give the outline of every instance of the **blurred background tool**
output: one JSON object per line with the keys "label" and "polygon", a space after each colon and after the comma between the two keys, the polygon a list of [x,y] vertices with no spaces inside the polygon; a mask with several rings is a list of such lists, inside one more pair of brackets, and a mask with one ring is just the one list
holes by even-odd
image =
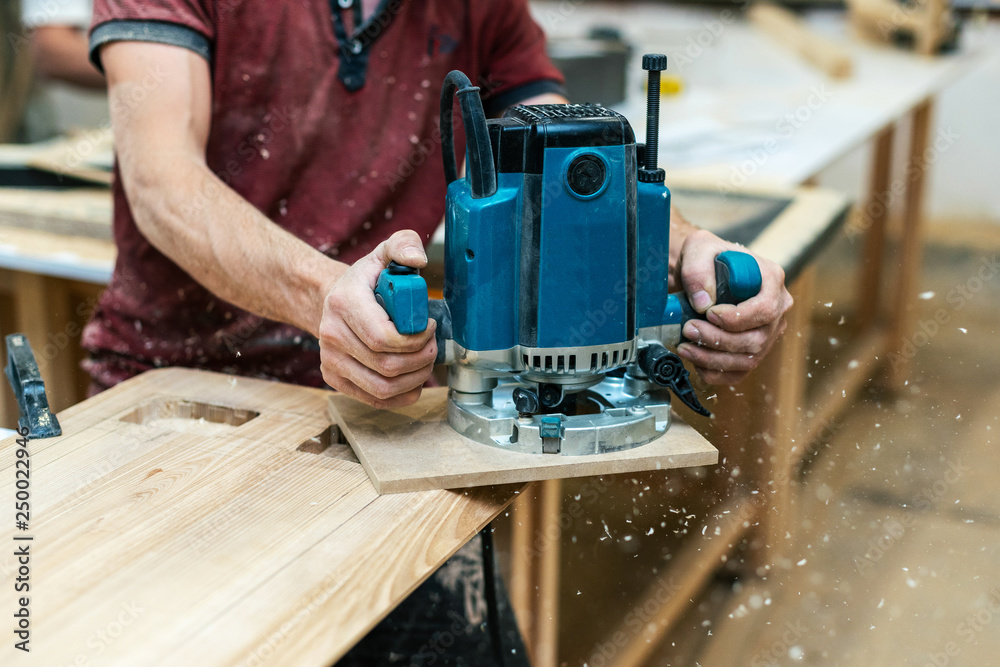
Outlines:
{"label": "blurred background tool", "polygon": [[553,62],[565,76],[567,96],[572,102],[586,102],[612,106],[626,99],[626,77],[629,60],[632,54],[632,48],[623,38],[620,32],[613,28],[592,28],[586,38],[566,38],[549,40],[548,53]]}
{"label": "blurred background tool", "polygon": [[903,2],[896,0],[846,0],[852,26],[858,34],[874,41],[887,42],[910,48],[922,55],[931,55],[952,51],[956,48],[960,26],[950,10],[949,0],[910,0]]}

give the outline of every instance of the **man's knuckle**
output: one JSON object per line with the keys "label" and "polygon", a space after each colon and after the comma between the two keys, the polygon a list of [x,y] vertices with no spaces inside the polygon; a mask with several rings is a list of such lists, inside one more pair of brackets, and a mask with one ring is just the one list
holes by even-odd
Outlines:
{"label": "man's knuckle", "polygon": [[399,355],[383,354],[376,358],[376,370],[382,375],[388,377],[396,377],[404,372],[404,361]]}
{"label": "man's knuckle", "polygon": [[384,329],[377,327],[369,327],[365,333],[366,338],[365,342],[370,349],[376,352],[384,352],[388,351],[388,336]]}
{"label": "man's knuckle", "polygon": [[331,367],[324,367],[321,369],[324,380],[329,386],[338,391],[345,392],[345,383],[343,377]]}
{"label": "man's knuckle", "polygon": [[341,289],[333,289],[328,294],[326,300],[328,307],[335,312],[343,312],[345,305],[345,298]]}
{"label": "man's knuckle", "polygon": [[334,321],[330,318],[324,318],[320,325],[318,334],[319,336],[320,343],[329,346],[335,344],[339,339],[339,329]]}
{"label": "man's knuckle", "polygon": [[746,347],[745,352],[749,354],[758,354],[763,352],[766,347],[769,336],[768,336],[767,332],[761,329],[757,329],[747,333],[746,339]]}
{"label": "man's knuckle", "polygon": [[393,398],[397,393],[393,384],[387,380],[381,379],[377,379],[372,383],[372,387],[370,393],[378,399],[385,400]]}

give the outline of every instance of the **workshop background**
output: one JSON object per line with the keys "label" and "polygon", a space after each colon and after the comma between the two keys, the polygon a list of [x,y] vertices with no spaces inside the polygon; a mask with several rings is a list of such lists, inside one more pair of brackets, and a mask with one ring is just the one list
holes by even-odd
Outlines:
{"label": "workshop background", "polygon": [[[534,665],[991,665],[1000,653],[1000,457],[994,445],[1000,410],[1000,130],[1000,3],[974,0],[859,0],[771,4],[742,2],[613,2],[553,0],[531,2],[573,101],[599,101],[624,113],[642,136],[646,97],[640,55],[657,51],[669,56],[661,97],[660,161],[679,208],[691,221],[752,246],[787,254],[795,305],[784,340],[765,365],[737,388],[699,387],[716,419],[681,413],[721,451],[717,467],[535,483],[496,523],[506,582]],[[109,189],[113,145],[103,92],[70,82],[40,54],[37,27],[23,25],[15,2],[2,1],[0,14],[0,334],[26,333],[35,350],[54,410],[62,410],[86,398],[79,334],[114,266]],[[0,428],[15,428],[18,407],[8,387],[0,390]]]}

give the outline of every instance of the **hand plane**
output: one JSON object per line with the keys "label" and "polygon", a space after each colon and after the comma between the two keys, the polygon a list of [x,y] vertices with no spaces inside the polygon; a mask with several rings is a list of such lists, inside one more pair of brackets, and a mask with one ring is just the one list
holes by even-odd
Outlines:
{"label": "hand plane", "polygon": [[[423,332],[430,316],[437,321],[438,362],[449,365],[448,424],[473,441],[513,451],[559,455],[596,454],[641,446],[663,435],[669,429],[671,392],[697,412],[708,414],[699,402],[680,358],[667,348],[680,342],[683,323],[699,316],[682,293],[667,294],[670,198],[663,171],[657,167],[660,71],[666,68],[666,56],[645,55],[642,67],[649,72],[647,135],[644,149],[638,148],[630,123],[619,113],[596,104],[515,106],[499,119],[486,120],[478,90],[462,72],[452,71],[445,80],[441,97],[441,126],[447,182],[444,300],[428,301],[426,283],[414,268],[393,264],[381,273],[375,295],[401,333]],[[761,277],[757,262],[747,253],[727,251],[716,257],[718,303],[739,303],[759,293]],[[455,96],[459,99],[467,143],[466,177],[459,179],[454,147],[452,115]]]}

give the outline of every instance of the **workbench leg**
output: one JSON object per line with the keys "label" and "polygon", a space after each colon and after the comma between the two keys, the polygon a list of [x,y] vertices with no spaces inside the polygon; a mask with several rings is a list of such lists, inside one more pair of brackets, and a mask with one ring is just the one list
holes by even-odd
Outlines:
{"label": "workbench leg", "polygon": [[537,652],[535,658],[534,667],[558,667],[559,604],[560,586],[561,533],[560,518],[563,492],[561,479],[542,481],[541,488],[540,519],[541,534],[546,536],[545,548],[541,554],[538,588],[539,600],[536,618],[536,640]]}
{"label": "workbench leg", "polygon": [[775,563],[783,557],[791,535],[796,532],[795,498],[798,488],[796,479],[802,458],[809,443],[803,439],[806,419],[806,379],[811,331],[811,319],[814,303],[815,267],[809,267],[788,287],[795,300],[795,305],[786,316],[788,325],[785,332],[769,355],[770,362],[765,368],[765,386],[770,389],[769,423],[765,431],[769,436],[770,457],[765,457],[761,479],[767,481],[761,492],[769,494],[770,502],[763,504],[759,530],[764,542],[756,562]]}
{"label": "workbench leg", "polygon": [[[14,294],[15,290],[14,281],[14,272],[4,270],[0,270],[0,340],[4,339],[6,335],[16,332],[16,325],[14,313],[15,307]],[[0,408],[0,428],[16,429],[17,425],[18,409],[13,393],[9,387],[5,377],[0,376]],[[0,356],[0,365],[6,364],[6,355]]]}
{"label": "workbench leg", "polygon": [[533,667],[556,667],[558,663],[559,602],[560,586],[561,532],[560,519],[563,492],[561,480],[548,480],[534,484],[523,492],[514,506],[513,525],[511,541],[511,561],[510,592],[511,602]]}
{"label": "workbench leg", "polygon": [[74,404],[77,397],[74,367],[76,362],[74,352],[78,343],[67,329],[71,320],[69,298],[64,281],[26,272],[16,272],[15,277],[15,325],[18,332],[27,336],[36,358],[44,382],[51,409],[56,412]]}
{"label": "workbench leg", "polygon": [[908,377],[911,359],[906,348],[907,339],[914,333],[918,284],[922,267],[924,184],[927,170],[930,166],[925,159],[928,142],[932,104],[929,99],[914,108],[906,173],[907,182],[902,217],[902,228],[898,258],[898,278],[889,328],[889,346],[890,352],[885,384],[888,389],[898,389],[904,385]]}
{"label": "workbench leg", "polygon": [[876,136],[869,192],[863,208],[855,218],[855,225],[848,230],[849,238],[856,239],[861,235],[864,244],[861,268],[857,275],[857,317],[859,330],[867,330],[877,322],[881,302],[886,230],[891,200],[892,157],[895,132],[895,124],[890,124]]}
{"label": "workbench leg", "polygon": [[534,657],[535,647],[533,642],[534,612],[536,594],[535,587],[537,568],[537,560],[534,556],[533,545],[536,528],[538,482],[525,488],[511,508],[510,578],[508,584],[509,595],[519,628],[530,658]]}

